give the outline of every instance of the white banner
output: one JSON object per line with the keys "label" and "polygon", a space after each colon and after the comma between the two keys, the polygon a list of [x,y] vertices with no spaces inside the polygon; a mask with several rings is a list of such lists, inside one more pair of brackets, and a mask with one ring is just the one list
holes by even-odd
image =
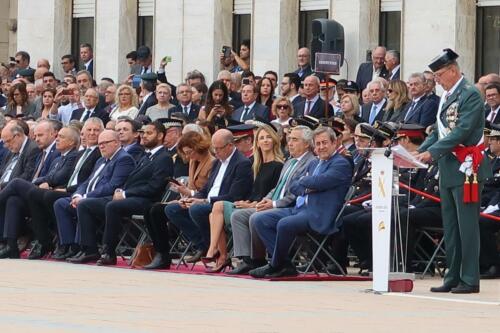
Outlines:
{"label": "white banner", "polygon": [[374,149],[371,156],[372,162],[372,229],[373,251],[373,290],[380,292],[388,292],[390,253],[391,223],[392,187],[393,181],[393,160],[384,156],[385,149]]}

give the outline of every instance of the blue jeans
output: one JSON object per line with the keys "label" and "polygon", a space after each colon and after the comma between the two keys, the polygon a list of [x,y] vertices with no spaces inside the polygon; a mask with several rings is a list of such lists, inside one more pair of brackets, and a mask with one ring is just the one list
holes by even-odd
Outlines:
{"label": "blue jeans", "polygon": [[210,232],[209,215],[212,209],[212,205],[208,203],[204,203],[196,204],[187,209],[182,208],[179,204],[174,203],[172,204],[168,204],[165,208],[165,213],[171,223],[173,223],[178,229],[182,231],[189,241],[191,241],[198,250],[207,250],[210,243]]}

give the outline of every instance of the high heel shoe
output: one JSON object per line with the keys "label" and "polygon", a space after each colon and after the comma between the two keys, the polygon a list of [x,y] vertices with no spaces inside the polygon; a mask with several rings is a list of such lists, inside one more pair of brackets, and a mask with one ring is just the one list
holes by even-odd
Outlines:
{"label": "high heel shoe", "polygon": [[211,257],[203,257],[202,256],[201,261],[206,268],[208,268],[207,265],[208,264],[216,261],[220,256],[220,251],[217,250],[213,256]]}
{"label": "high heel shoe", "polygon": [[233,268],[231,258],[227,258],[220,266],[216,266],[212,268],[207,268],[206,271],[208,273],[219,273],[224,272],[227,267]]}

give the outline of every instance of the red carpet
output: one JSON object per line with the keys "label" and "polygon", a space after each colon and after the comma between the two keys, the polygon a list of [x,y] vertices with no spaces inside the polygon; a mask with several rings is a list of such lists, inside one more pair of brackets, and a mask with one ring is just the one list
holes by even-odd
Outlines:
{"label": "red carpet", "polygon": [[[260,280],[273,281],[316,281],[320,282],[325,281],[371,281],[371,277],[353,276],[348,275],[346,276],[330,276],[326,274],[317,275],[312,273],[305,275],[300,275],[293,277],[289,277],[266,279],[262,279]],[[187,267],[182,265],[178,269],[174,269],[176,265],[172,265],[170,270],[162,269],[153,271],[161,272],[165,272],[181,274],[185,274],[206,275],[228,277],[234,278],[253,279],[250,275],[231,275],[224,273],[207,273],[204,266],[200,264],[201,265],[195,265],[191,271],[191,264]],[[120,257],[118,257],[116,266],[109,266],[110,268],[133,269],[142,269],[140,268],[133,268],[129,266],[126,260],[124,260]],[[22,259],[27,259],[27,251],[21,254]],[[52,259],[43,259],[49,261],[56,261]],[[88,265],[95,265],[95,263],[88,263]]]}

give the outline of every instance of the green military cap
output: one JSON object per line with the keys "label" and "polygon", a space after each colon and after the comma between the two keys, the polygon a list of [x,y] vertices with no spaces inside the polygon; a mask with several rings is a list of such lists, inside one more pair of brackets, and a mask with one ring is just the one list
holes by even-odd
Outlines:
{"label": "green military cap", "polygon": [[141,75],[141,79],[145,81],[149,81],[156,82],[158,78],[156,73],[145,73]]}

